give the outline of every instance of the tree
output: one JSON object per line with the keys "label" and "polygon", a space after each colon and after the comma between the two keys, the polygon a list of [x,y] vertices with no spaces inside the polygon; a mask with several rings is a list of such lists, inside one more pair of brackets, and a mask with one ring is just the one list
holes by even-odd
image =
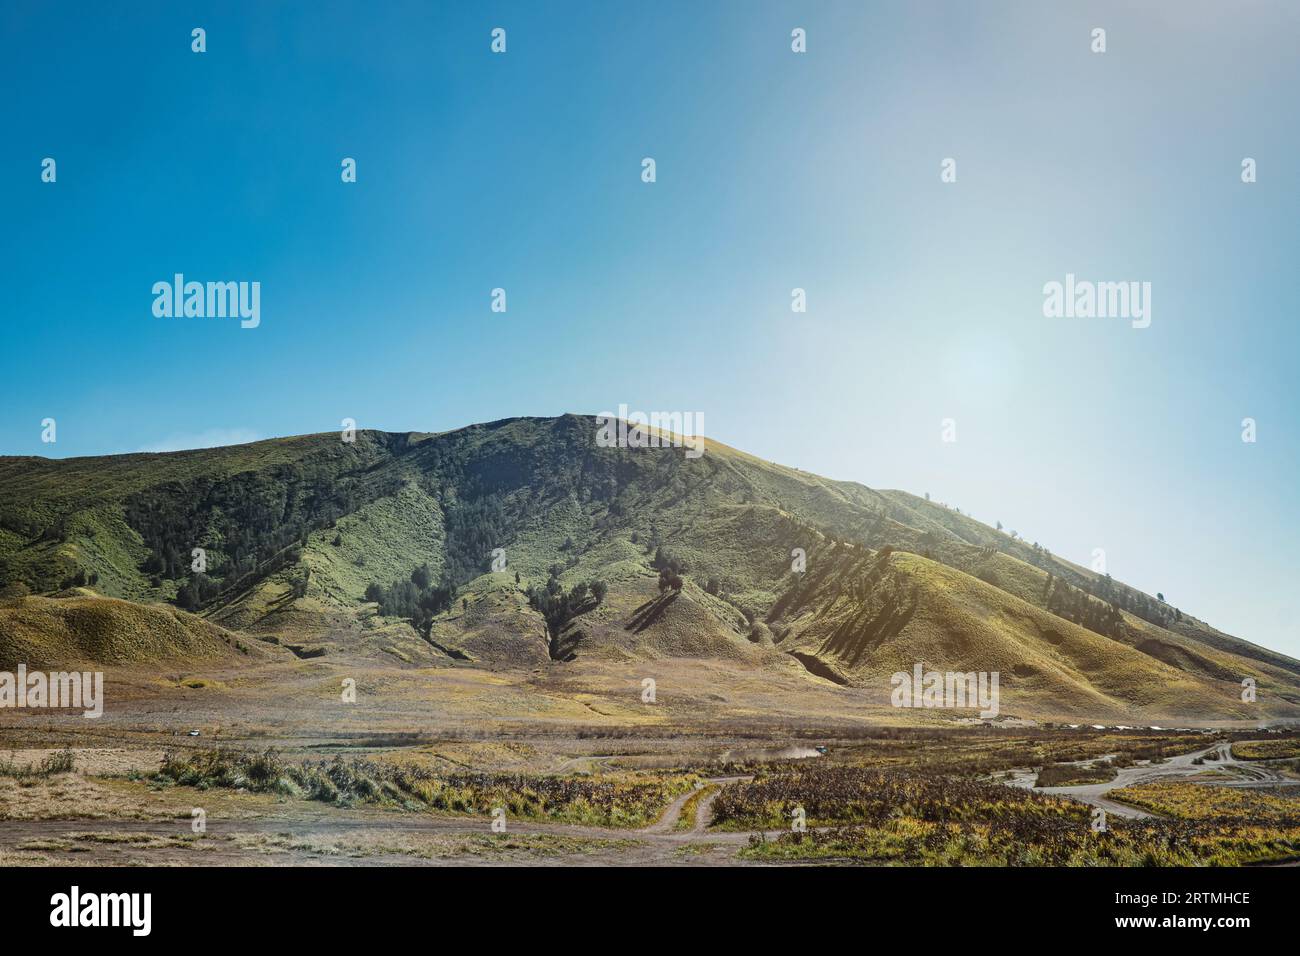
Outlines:
{"label": "tree", "polygon": [[197,609],[199,605],[197,590],[192,583],[188,582],[178,589],[176,600],[177,604],[184,609],[191,612]]}
{"label": "tree", "polygon": [[0,601],[9,600],[16,600],[31,594],[30,589],[25,581],[17,580],[9,583],[0,589]]}
{"label": "tree", "polygon": [[366,589],[364,597],[367,602],[375,602],[382,603],[384,600],[384,589],[377,583],[371,583]]}
{"label": "tree", "polygon": [[[603,596],[604,585],[600,582],[576,584],[568,593],[558,588],[558,583],[553,577],[544,591],[530,587],[527,592],[530,606],[541,613],[546,621],[549,634],[553,639],[557,638],[566,624],[580,614],[591,609],[592,605],[587,600],[588,590],[595,592],[599,583],[600,594],[595,601],[596,605]],[[557,586],[553,591],[550,586],[554,582]]]}
{"label": "tree", "polygon": [[605,582],[600,580],[596,580],[591,583],[591,591],[597,605],[602,604],[607,593],[607,586]]}
{"label": "tree", "polygon": [[413,570],[410,577],[411,582],[420,590],[428,588],[431,582],[431,572],[427,563],[425,563]]}
{"label": "tree", "polygon": [[675,555],[670,553],[661,546],[656,549],[655,556],[651,563],[651,567],[662,572],[666,571],[679,575],[685,573],[688,569],[686,563]]}

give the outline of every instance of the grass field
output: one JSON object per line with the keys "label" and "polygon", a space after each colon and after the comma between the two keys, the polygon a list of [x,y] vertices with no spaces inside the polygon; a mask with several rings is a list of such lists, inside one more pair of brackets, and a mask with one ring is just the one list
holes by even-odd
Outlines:
{"label": "grass field", "polygon": [[[1233,735],[1125,734],[1036,729],[991,733],[974,729],[875,728],[828,741],[826,756],[779,757],[778,752],[817,753],[808,747],[775,747],[789,736],[754,723],[720,747],[717,727],[664,736],[653,726],[628,726],[615,733],[518,731],[489,738],[376,735],[333,744],[285,741],[284,748],[217,746],[198,740],[149,750],[142,743],[110,750],[78,745],[0,752],[0,860],[33,865],[73,860],[103,864],[370,861],[395,865],[545,861],[568,865],[611,863],[666,865],[832,862],[878,865],[1147,866],[1235,865],[1300,857],[1300,788],[1237,789],[1189,779],[1120,788],[1109,797],[1159,816],[1142,821],[1111,815],[1100,833],[1092,807],[1069,798],[1046,795],[1001,781],[1007,771],[1105,755],[1119,765],[1148,760],[1138,754],[1194,752]],[[198,835],[189,827],[196,807],[204,811],[210,827]]]}
{"label": "grass field", "polygon": [[[996,788],[968,784],[963,788],[910,779],[858,774],[832,783],[812,776],[804,780],[782,780],[753,793],[740,792],[727,808],[737,822],[747,817],[772,821],[793,803],[811,805],[809,826],[814,811],[825,818],[826,828],[753,837],[744,854],[762,860],[840,860],[899,865],[1114,866],[1230,866],[1291,860],[1300,857],[1300,800],[1188,783],[1126,788],[1112,792],[1113,798],[1163,814],[1162,819],[1133,821],[1109,815],[1104,831],[1095,830],[1093,814],[1083,805],[1048,797],[1009,799]],[[817,782],[843,794],[843,808],[827,804]]]}

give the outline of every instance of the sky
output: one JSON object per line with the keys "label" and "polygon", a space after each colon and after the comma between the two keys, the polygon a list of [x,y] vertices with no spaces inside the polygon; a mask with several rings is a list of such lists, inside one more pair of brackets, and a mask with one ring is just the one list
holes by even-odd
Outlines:
{"label": "sky", "polygon": [[[435,431],[511,416],[631,409],[696,412],[710,437],[780,463],[874,487],[925,493],[1087,566],[1102,548],[1108,572],[1230,632],[1300,658],[1298,575],[1296,225],[1300,204],[1300,126],[1291,120],[1300,83],[1300,7],[1293,3],[842,2],[214,3],[51,4],[12,0],[0,9],[4,144],[0,152],[0,454],[60,457],[207,446],[340,428]],[[260,282],[260,325],[245,330],[235,318],[155,317],[153,286],[179,272],[189,280]],[[1123,318],[1045,317],[1044,284],[1079,280],[1151,282],[1149,328]],[[341,181],[343,158],[356,159],[356,183]],[[57,421],[57,442],[42,443],[43,419]],[[792,312],[792,289],[806,290],[807,312]],[[792,52],[792,29],[806,30],[806,53]],[[1257,182],[1242,182],[1243,158],[1256,160]],[[206,52],[191,51],[193,28],[206,30]],[[491,311],[494,288],[506,289],[506,312]],[[1243,418],[1256,420],[1256,442],[1242,442]],[[506,30],[506,52],[491,52],[496,27]],[[1106,52],[1093,52],[1093,29],[1106,30]],[[55,159],[55,182],[41,181],[44,158]],[[642,181],[643,158],[655,159],[655,182]],[[940,178],[946,158],[956,161],[956,182]]]}

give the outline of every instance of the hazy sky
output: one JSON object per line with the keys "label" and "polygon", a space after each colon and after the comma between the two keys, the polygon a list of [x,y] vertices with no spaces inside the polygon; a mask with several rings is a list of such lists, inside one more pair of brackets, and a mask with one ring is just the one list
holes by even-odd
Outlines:
{"label": "hazy sky", "polygon": [[[371,4],[49,4],[18,1],[0,7],[4,148],[0,153],[0,261],[5,295],[0,373],[0,453],[66,456],[207,445],[338,428],[343,417],[386,430],[439,430],[501,417],[630,408],[702,412],[706,434],[747,451],[822,474],[931,495],[1087,565],[1102,547],[1112,574],[1238,635],[1300,657],[1297,539],[1297,222],[1300,211],[1299,4],[966,2]],[[261,326],[242,330],[235,319],[154,317],[152,285],[178,272],[193,280],[261,282]],[[1043,317],[1043,286],[1070,273],[1087,280],[1151,282],[1151,327],[1137,330],[1125,319]],[[58,420],[58,444],[40,442],[44,417]],[[357,159],[358,182],[341,183],[341,158]],[[191,53],[191,28],[207,29],[207,53]],[[507,29],[507,53],[490,52],[490,30]],[[508,312],[489,311],[492,288],[506,288]],[[791,52],[792,28],[807,29],[807,54]],[[1257,160],[1258,183],[1241,182],[1242,158]],[[807,289],[808,312],[791,312],[793,287]],[[657,182],[641,182],[642,157],[656,159]],[[42,158],[57,160],[57,182],[41,182]],[[944,158],[957,160],[957,182],[939,181]],[[1244,417],[1257,420],[1258,442],[1241,441]],[[1106,29],[1106,53],[1091,52],[1093,27]],[[942,419],[955,420],[957,442],[941,441]]]}

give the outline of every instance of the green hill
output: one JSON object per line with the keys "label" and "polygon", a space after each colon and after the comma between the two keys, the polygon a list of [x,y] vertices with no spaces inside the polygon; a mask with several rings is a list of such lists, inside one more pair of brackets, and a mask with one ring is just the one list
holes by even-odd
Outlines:
{"label": "green hill", "polygon": [[212,660],[257,653],[235,635],[203,619],[177,609],[79,593],[59,598],[32,596],[0,602],[0,669],[11,671],[21,663],[33,669],[61,669],[79,664],[158,665],[171,662]]}
{"label": "green hill", "polygon": [[[75,459],[0,458],[0,585],[50,595],[84,584],[105,595],[143,604],[177,603],[222,626],[324,654],[400,645],[402,660],[437,659],[474,667],[521,668],[592,659],[715,658],[752,668],[801,666],[812,676],[888,697],[888,674],[913,666],[1001,672],[1005,712],[1039,715],[1100,714],[1240,718],[1300,715],[1300,662],[1228,635],[1156,599],[926,499],[818,477],[709,442],[704,456],[690,460],[677,448],[597,448],[593,418],[568,415],[552,419],[510,419],[439,434],[359,432],[351,443],[332,433],[188,452]],[[1248,676],[1259,685],[1258,705],[1242,704],[1239,684]],[[192,572],[195,548],[202,549],[206,571]],[[806,554],[806,571],[792,570],[796,548]]]}

